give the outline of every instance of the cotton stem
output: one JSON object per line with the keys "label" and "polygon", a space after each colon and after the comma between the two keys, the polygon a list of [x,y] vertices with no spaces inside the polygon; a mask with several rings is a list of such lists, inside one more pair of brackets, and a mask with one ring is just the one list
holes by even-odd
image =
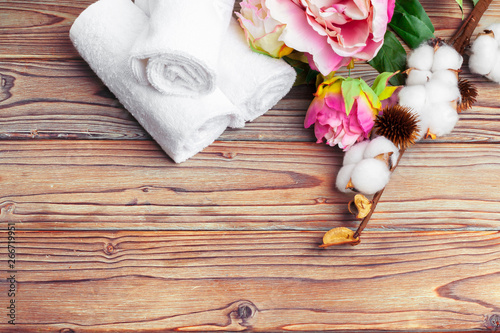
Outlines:
{"label": "cotton stem", "polygon": [[471,37],[481,18],[484,13],[488,8],[492,1],[493,0],[480,0],[475,6],[465,21],[463,22],[461,26],[449,40],[449,44],[453,46],[457,51],[458,53],[463,54],[465,49],[470,43]]}

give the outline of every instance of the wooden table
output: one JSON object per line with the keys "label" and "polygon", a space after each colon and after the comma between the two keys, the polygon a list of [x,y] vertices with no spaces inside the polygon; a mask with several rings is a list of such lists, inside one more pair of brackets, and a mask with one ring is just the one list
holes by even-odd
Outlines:
{"label": "wooden table", "polygon": [[[272,331],[290,330],[489,331],[500,329],[500,179],[500,86],[464,71],[465,77],[477,84],[481,94],[475,107],[461,114],[459,123],[451,135],[411,146],[394,174],[358,247],[318,248],[324,231],[337,226],[356,228],[358,222],[347,213],[348,197],[334,190],[335,177],[343,159],[341,150],[315,143],[311,129],[303,129],[303,119],[314,89],[308,86],[295,88],[268,113],[242,129],[226,131],[219,140],[183,164],[174,164],[97,78],[73,48],[67,34],[73,21],[93,0],[0,1],[0,214],[1,230],[0,331],[40,331],[81,332],[161,330],[200,331],[237,330]],[[449,37],[461,23],[461,14],[454,0],[422,1],[436,28],[436,36]],[[479,24],[476,33],[500,18],[500,3],[495,0]],[[15,264],[8,262],[8,227],[15,226]],[[359,65],[352,74],[372,81],[376,73],[367,65]],[[8,324],[10,309],[11,300],[15,301],[15,326]],[[466,0],[465,15],[472,9]],[[16,296],[8,295],[12,286]]]}

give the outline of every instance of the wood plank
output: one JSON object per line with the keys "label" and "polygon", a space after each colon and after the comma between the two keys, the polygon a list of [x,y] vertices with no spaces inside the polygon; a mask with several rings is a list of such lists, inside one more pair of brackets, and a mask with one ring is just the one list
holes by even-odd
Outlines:
{"label": "wood plank", "polygon": [[[43,1],[37,0],[21,1],[1,0],[0,5],[0,33],[2,44],[0,59],[31,59],[35,58],[46,59],[75,59],[79,57],[68,37],[69,30],[76,17],[95,0],[83,0],[79,1],[65,0],[53,0]],[[462,15],[457,4],[454,0],[439,1],[427,0],[421,1],[436,28],[436,36],[444,38],[450,37],[462,22]],[[500,3],[493,2],[478,27],[477,32],[482,30],[497,19],[500,14]],[[471,6],[467,1],[464,5],[466,15],[471,10]]]}
{"label": "wood plank", "polygon": [[[149,135],[121,105],[83,61],[48,62],[44,61],[30,61],[28,62],[0,62],[0,71],[3,87],[0,96],[0,139],[150,139]],[[312,129],[304,129],[303,124],[307,108],[312,99],[313,86],[301,86],[295,88],[271,110],[242,129],[228,129],[219,139],[223,141],[315,141]],[[500,121],[500,114],[498,100],[498,85],[465,72],[465,77],[474,82],[480,90],[480,99],[473,109],[462,113],[461,118],[453,133],[445,137],[440,138],[435,142],[500,142],[500,128],[494,125]],[[372,68],[361,64],[353,74],[361,76],[370,83],[377,76]]]}
{"label": "wood plank", "polygon": [[[496,329],[490,322],[500,314],[500,238],[498,232],[443,232],[367,232],[363,242],[357,247],[346,246],[327,250],[317,248],[322,232],[147,232],[143,231],[81,232],[25,232],[22,225],[16,225],[16,295],[16,330],[29,332],[41,330],[87,332],[151,330],[204,331],[230,330],[281,331],[349,330],[450,331]],[[9,303],[8,293],[2,292],[0,298],[2,306]],[[2,226],[0,241],[5,245],[8,236]],[[10,288],[6,278],[1,278],[0,283],[2,290]],[[4,331],[12,327],[2,321],[0,329]],[[3,276],[11,276],[4,269]]]}
{"label": "wood plank", "polygon": [[[170,161],[156,145],[148,141],[6,141],[0,142],[1,221],[18,221],[26,229],[90,229],[227,230],[242,229],[246,230],[273,229],[325,230],[337,226],[355,227],[357,224],[347,212],[347,202],[351,199],[334,188],[336,174],[342,161],[342,151],[311,143],[277,143],[217,142],[185,163],[177,165]],[[491,144],[418,144],[408,151],[395,173],[368,228],[499,230],[500,204],[500,146]]]}

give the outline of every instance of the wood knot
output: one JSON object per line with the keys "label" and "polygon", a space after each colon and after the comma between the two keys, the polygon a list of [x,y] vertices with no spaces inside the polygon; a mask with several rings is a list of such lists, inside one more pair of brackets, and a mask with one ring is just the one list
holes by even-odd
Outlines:
{"label": "wood knot", "polygon": [[75,333],[75,331],[73,329],[69,328],[64,328],[60,330],[59,333]]}
{"label": "wood knot", "polygon": [[500,331],[500,315],[496,314],[492,314],[494,315],[488,316],[485,320],[485,324],[484,326],[488,329],[492,330],[493,332]]}
{"label": "wood knot", "polygon": [[9,214],[13,213],[15,209],[15,204],[11,202],[8,202],[0,206],[0,214],[2,213]]}
{"label": "wood knot", "polygon": [[238,306],[235,312],[236,312],[236,316],[240,321],[240,325],[245,326],[250,326],[250,321],[256,314],[258,310],[257,308],[252,302],[248,301],[242,301],[238,303]]}
{"label": "wood knot", "polygon": [[105,254],[109,255],[113,254],[116,250],[116,248],[112,245],[114,244],[109,243],[107,244],[106,245],[104,249]]}
{"label": "wood knot", "polygon": [[234,159],[237,155],[237,153],[233,152],[225,152],[227,153],[222,153],[222,156],[227,159]]}
{"label": "wood knot", "polygon": [[8,75],[0,73],[0,102],[6,100],[12,96],[10,92],[11,89],[14,85],[15,77]]}
{"label": "wood knot", "polygon": [[323,204],[327,203],[327,199],[322,197],[317,198],[315,200],[317,205],[318,204]]}

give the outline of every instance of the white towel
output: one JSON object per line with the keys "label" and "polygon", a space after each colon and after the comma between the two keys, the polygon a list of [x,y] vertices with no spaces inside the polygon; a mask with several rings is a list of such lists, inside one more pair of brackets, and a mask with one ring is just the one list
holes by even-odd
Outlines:
{"label": "white towel", "polygon": [[132,47],[130,64],[137,79],[142,84],[150,84],[163,94],[187,96],[196,96],[209,93],[215,89],[216,81],[216,68],[221,44],[228,26],[235,0],[141,0],[136,3],[150,18],[148,23],[144,28]]}
{"label": "white towel", "polygon": [[252,51],[247,44],[243,30],[236,19],[232,18],[229,27],[222,44],[217,71],[218,77],[218,86],[233,103],[240,108],[244,121],[251,121],[262,115],[270,109],[289,92],[296,78],[296,71],[282,59],[276,59]]}
{"label": "white towel", "polygon": [[183,162],[211,143],[229,126],[242,125],[236,114],[238,110],[218,88],[212,93],[199,98],[176,97],[162,94],[150,86],[140,85],[136,80],[129,65],[129,54],[134,42],[148,22],[147,16],[129,0],[100,0],[87,8],[75,21],[70,31],[70,38],[78,51],[104,83],[176,163]]}

